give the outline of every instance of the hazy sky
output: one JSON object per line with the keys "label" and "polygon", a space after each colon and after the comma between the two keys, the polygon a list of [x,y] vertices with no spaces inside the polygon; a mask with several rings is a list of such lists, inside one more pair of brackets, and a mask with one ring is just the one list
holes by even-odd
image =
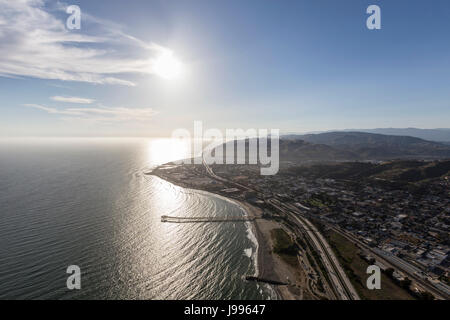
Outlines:
{"label": "hazy sky", "polygon": [[[232,0],[87,1],[0,0],[0,136],[168,136],[176,128],[192,129],[194,120],[201,120],[208,128],[278,128],[285,132],[354,128],[395,127],[450,127],[450,2],[446,0],[421,1],[405,0],[386,1],[372,0],[312,0],[304,1]],[[381,7],[381,30],[368,30],[366,26],[366,7],[375,3]],[[66,27],[67,5],[78,5],[81,9],[81,30],[71,30]]]}

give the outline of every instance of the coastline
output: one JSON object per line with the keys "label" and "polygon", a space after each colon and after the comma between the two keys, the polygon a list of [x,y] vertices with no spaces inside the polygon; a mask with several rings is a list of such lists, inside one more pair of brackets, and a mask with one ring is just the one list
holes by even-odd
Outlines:
{"label": "coastline", "polygon": [[[256,249],[252,256],[255,267],[255,276],[262,278],[278,281],[295,278],[295,274],[272,250],[271,230],[280,226],[276,222],[268,220],[262,218],[262,209],[254,206],[246,201],[232,198],[207,190],[195,188],[184,182],[173,179],[168,175],[157,174],[154,169],[153,171],[145,174],[154,176],[180,187],[193,190],[197,192],[204,193],[227,200],[240,207],[245,215],[258,218],[252,221],[246,222],[250,231],[254,235],[256,242]],[[264,283],[259,284],[263,286],[268,286],[272,294],[271,299],[292,300],[300,298],[294,294],[285,286],[277,286]]]}

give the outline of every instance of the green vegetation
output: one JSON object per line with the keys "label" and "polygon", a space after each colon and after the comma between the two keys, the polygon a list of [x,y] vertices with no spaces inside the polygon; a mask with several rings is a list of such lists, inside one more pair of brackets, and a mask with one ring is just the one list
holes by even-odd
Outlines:
{"label": "green vegetation", "polygon": [[314,198],[312,197],[306,201],[306,205],[310,206],[311,207],[317,207],[322,208],[326,206],[320,199]]}
{"label": "green vegetation", "polygon": [[398,285],[383,272],[381,276],[381,290],[369,290],[366,286],[366,280],[368,276],[366,273],[367,268],[369,264],[358,255],[359,250],[356,245],[342,236],[335,232],[330,230],[326,235],[330,245],[331,245],[350,280],[362,299],[375,300],[411,300],[415,298],[406,290]]}
{"label": "green vegetation", "polygon": [[298,251],[297,247],[292,240],[288,234],[282,229],[278,228],[279,229],[274,229],[271,231],[272,237],[274,240],[274,252],[278,254],[283,254],[294,255],[296,256]]}
{"label": "green vegetation", "polygon": [[431,162],[415,160],[399,160],[395,161],[390,161],[379,164],[358,162],[350,162],[335,164],[325,164],[305,165],[289,168],[286,174],[295,174],[314,179],[321,178],[329,178],[357,182],[362,181],[380,184],[407,186],[411,183],[424,182],[430,179],[438,178],[449,174],[450,170],[450,161],[448,160]]}
{"label": "green vegetation", "polygon": [[310,207],[315,207],[319,208],[323,210],[327,210],[330,206],[336,205],[337,201],[335,197],[331,196],[324,192],[323,192],[316,194],[312,195],[309,199],[305,201],[305,204]]}
{"label": "green vegetation", "polygon": [[281,228],[271,230],[271,236],[273,240],[274,244],[273,251],[277,254],[287,263],[295,268],[299,267],[298,266],[298,261],[297,254],[299,249],[296,244],[295,244],[287,233]]}

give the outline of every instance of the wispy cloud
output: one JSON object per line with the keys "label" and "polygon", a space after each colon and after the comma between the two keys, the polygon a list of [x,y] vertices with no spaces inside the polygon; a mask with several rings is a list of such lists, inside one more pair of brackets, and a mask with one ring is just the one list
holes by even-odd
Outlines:
{"label": "wispy cloud", "polygon": [[[12,77],[17,76],[24,76],[45,79],[54,79],[68,81],[78,81],[101,84],[115,84],[132,86],[136,84],[126,77],[130,74],[153,74],[153,65],[155,57],[170,49],[155,44],[147,43],[125,33],[116,24],[98,19],[82,11],[82,20],[95,26],[86,29],[101,31],[96,34],[85,34],[83,28],[74,32],[66,29],[64,19],[56,18],[56,12],[49,10],[45,0],[0,0],[0,76]],[[65,5],[58,3],[58,10],[65,9]],[[129,53],[139,52],[139,55]]]}
{"label": "wispy cloud", "polygon": [[151,120],[157,112],[151,108],[139,108],[117,107],[110,107],[102,106],[82,108],[79,107],[75,108],[70,108],[60,109],[37,104],[25,104],[24,106],[41,110],[50,114],[63,115],[63,120],[79,120],[93,122],[115,122],[113,123],[122,122],[122,123],[129,122],[143,122]]}
{"label": "wispy cloud", "polygon": [[50,98],[52,99],[52,100],[60,102],[72,103],[81,104],[91,104],[95,102],[95,100],[93,99],[77,97],[68,97],[58,96],[54,96]]}

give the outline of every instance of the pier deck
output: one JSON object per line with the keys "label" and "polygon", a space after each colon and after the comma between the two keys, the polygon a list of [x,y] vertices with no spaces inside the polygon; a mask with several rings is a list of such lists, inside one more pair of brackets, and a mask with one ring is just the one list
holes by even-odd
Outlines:
{"label": "pier deck", "polygon": [[183,217],[165,216],[161,216],[161,222],[174,223],[188,223],[211,222],[238,222],[253,221],[257,218],[253,217],[243,216],[214,217]]}

